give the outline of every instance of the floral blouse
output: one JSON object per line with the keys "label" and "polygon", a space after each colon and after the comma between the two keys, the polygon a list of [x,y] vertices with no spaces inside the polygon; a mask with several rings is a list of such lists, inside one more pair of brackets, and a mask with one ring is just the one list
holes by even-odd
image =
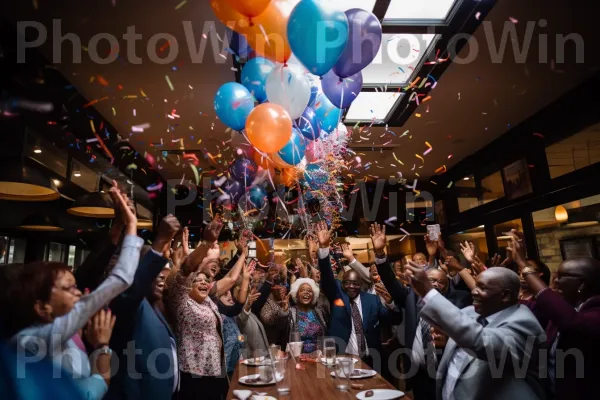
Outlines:
{"label": "floral blouse", "polygon": [[288,317],[288,312],[283,310],[274,298],[271,294],[261,310],[259,316],[260,320],[263,324],[269,343],[281,345],[287,341],[286,336]]}
{"label": "floral blouse", "polygon": [[297,328],[301,336],[301,340],[304,342],[303,347],[303,353],[311,353],[317,350],[317,346],[318,338],[324,335],[323,327],[319,321],[314,310],[309,311],[308,313],[297,310]]}
{"label": "floral blouse", "polygon": [[194,274],[187,277],[178,274],[169,292],[169,304],[176,322],[177,346],[179,365],[181,371],[201,376],[223,376],[226,363],[223,345],[223,323],[217,307],[213,301],[208,297],[201,304],[190,298],[189,293],[192,283]]}

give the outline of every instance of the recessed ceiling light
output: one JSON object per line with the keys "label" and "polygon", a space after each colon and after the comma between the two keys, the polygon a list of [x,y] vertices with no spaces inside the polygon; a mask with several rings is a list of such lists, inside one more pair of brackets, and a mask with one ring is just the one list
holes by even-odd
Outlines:
{"label": "recessed ceiling light", "polygon": [[389,116],[397,104],[404,94],[396,92],[360,92],[350,107],[345,118],[345,122],[370,122],[385,121]]}
{"label": "recessed ceiling light", "polygon": [[466,181],[470,180],[470,177],[465,177],[462,179]]}
{"label": "recessed ceiling light", "polygon": [[57,186],[59,186],[61,183],[61,181],[57,179],[53,179],[53,183]]}
{"label": "recessed ceiling light", "polygon": [[79,171],[75,171],[73,174],[74,177],[81,177],[81,173]]}
{"label": "recessed ceiling light", "polygon": [[42,149],[38,146],[35,146],[33,150],[33,151],[35,154],[39,154],[42,153]]}
{"label": "recessed ceiling light", "polygon": [[479,228],[483,228],[486,226],[484,225],[480,225]]}

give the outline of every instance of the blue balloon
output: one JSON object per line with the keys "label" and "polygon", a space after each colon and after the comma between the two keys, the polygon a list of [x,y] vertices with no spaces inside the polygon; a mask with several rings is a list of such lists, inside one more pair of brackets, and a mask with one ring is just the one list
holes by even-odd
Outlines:
{"label": "blue balloon", "polygon": [[252,161],[244,158],[235,160],[230,167],[231,178],[238,182],[243,186],[247,186],[251,185],[255,178],[258,171],[256,164]]}
{"label": "blue balloon", "polygon": [[326,171],[322,170],[320,166],[316,164],[308,164],[305,170],[304,177],[311,188],[316,189],[320,188],[324,184],[329,180],[329,175]]}
{"label": "blue balloon", "polygon": [[345,48],[348,37],[349,29],[348,20],[344,12],[321,0],[303,0],[295,6],[290,15],[287,27],[288,40],[293,53],[304,66],[314,75],[322,76],[334,66]]}
{"label": "blue balloon", "polygon": [[229,181],[228,185],[225,187],[225,191],[230,197],[232,203],[236,204],[243,195],[244,195],[245,191],[244,187],[240,182],[234,181]]}
{"label": "blue balloon", "polygon": [[248,199],[257,209],[262,209],[265,204],[267,198],[267,194],[264,188],[260,186],[254,186],[249,190],[248,195]]}
{"label": "blue balloon", "polygon": [[313,108],[307,107],[304,112],[302,116],[296,121],[297,128],[303,136],[310,140],[315,140],[319,138],[321,126],[316,114]]}
{"label": "blue balloon", "polygon": [[315,110],[316,115],[319,122],[322,130],[328,133],[332,132],[333,130],[337,128],[338,124],[341,120],[342,110],[333,105],[324,93],[319,93],[317,97],[317,106]]}
{"label": "blue balloon", "polygon": [[282,160],[288,164],[292,165],[296,165],[300,163],[304,157],[306,148],[306,142],[304,136],[295,128],[293,128],[291,137],[289,141],[278,153]]}
{"label": "blue balloon", "polygon": [[267,78],[275,66],[270,60],[260,57],[256,57],[247,62],[244,66],[241,73],[241,82],[254,96],[260,103],[267,99],[267,96],[265,87]]}
{"label": "blue balloon", "polygon": [[215,94],[214,102],[214,106],[217,116],[224,124],[233,129],[239,131],[243,130],[247,119],[250,113],[254,108],[254,98],[244,86],[235,82],[230,82],[221,86]]}
{"label": "blue balloon", "polygon": [[238,57],[238,62],[243,61],[248,59],[252,56],[254,51],[249,44],[245,36],[238,33],[226,27],[227,31],[227,35],[229,40],[229,47],[234,54]]}

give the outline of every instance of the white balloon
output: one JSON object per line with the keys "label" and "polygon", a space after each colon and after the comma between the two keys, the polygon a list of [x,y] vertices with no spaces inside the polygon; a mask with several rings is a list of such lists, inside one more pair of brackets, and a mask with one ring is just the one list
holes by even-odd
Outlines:
{"label": "white balloon", "polygon": [[279,63],[272,71],[269,75],[266,82],[266,90],[268,101],[283,106],[293,120],[301,117],[310,100],[311,91],[311,87],[309,79],[301,69],[293,65],[284,66]]}

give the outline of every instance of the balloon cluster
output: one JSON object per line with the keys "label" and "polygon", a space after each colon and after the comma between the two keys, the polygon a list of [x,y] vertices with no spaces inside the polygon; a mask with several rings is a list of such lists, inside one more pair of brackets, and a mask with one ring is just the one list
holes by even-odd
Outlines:
{"label": "balloon cluster", "polygon": [[[347,132],[340,132],[343,109],[348,109],[363,87],[362,70],[374,60],[381,46],[382,30],[379,20],[373,13],[357,8],[343,12],[324,0],[211,0],[211,5],[217,17],[227,26],[233,30],[229,36],[230,49],[241,59],[246,60],[241,73],[241,83],[229,82],[220,87],[214,98],[214,108],[219,119],[230,128],[240,132],[253,148],[244,158],[235,160],[230,167],[230,177],[249,192],[258,170],[265,170],[272,182],[274,167],[282,169],[281,182],[292,186],[299,177],[312,189],[318,190],[333,178],[332,172],[319,154],[319,148],[325,146],[336,152],[346,144]],[[249,193],[252,202],[261,203],[262,193]],[[293,55],[300,64],[287,63]]]}

